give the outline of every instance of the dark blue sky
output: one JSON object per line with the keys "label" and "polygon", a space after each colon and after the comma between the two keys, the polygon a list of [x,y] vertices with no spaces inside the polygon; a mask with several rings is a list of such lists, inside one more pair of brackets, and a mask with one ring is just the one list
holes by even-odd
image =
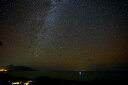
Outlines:
{"label": "dark blue sky", "polygon": [[91,69],[95,68],[100,65],[101,66],[118,66],[127,64],[128,56],[128,45],[127,47],[128,39],[127,29],[128,17],[128,0],[63,0],[59,2],[50,3],[50,0],[44,4],[43,0],[31,1],[27,0],[19,1],[19,2],[12,0],[14,2],[8,2],[8,5],[6,2],[2,2],[1,8],[2,14],[0,15],[1,21],[0,28],[0,39],[3,44],[0,48],[0,64],[3,65],[11,64],[26,65],[37,67],[43,67],[63,69],[72,70],[87,69]]}

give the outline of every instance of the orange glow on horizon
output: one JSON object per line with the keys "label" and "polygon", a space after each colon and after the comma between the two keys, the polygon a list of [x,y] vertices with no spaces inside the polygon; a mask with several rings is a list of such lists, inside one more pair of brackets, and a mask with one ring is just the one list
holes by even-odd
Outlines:
{"label": "orange glow on horizon", "polygon": [[1,72],[7,71],[7,69],[1,68],[0,71]]}

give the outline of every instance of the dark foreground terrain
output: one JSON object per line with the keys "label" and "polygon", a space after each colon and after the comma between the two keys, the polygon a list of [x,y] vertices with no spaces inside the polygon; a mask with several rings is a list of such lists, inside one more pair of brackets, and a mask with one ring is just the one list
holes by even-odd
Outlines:
{"label": "dark foreground terrain", "polygon": [[[59,85],[96,85],[94,84],[102,85],[115,84],[113,85],[126,83],[127,85],[127,76],[126,76],[123,78],[117,79],[119,80],[114,79],[110,80],[104,80],[100,81],[98,80],[94,80],[86,82],[80,81],[71,80],[67,80],[56,78],[42,77],[38,77],[38,78],[34,80],[26,78],[19,77],[11,76],[6,73],[0,73],[0,85],[26,85],[28,84],[25,84],[25,82],[31,81],[33,82],[29,82],[29,84],[28,85],[42,85],[46,84],[50,85],[48,84]],[[15,84],[11,82],[22,82],[19,84]]]}

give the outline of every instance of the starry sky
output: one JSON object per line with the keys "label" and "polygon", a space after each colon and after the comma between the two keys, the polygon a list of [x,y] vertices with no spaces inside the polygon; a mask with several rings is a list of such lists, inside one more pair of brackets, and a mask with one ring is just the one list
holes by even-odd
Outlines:
{"label": "starry sky", "polygon": [[128,32],[128,0],[58,0],[60,1],[55,0],[49,1],[51,0],[12,0],[6,1],[8,0],[2,0],[0,3],[0,43],[1,41],[0,50],[0,65],[7,65],[9,64],[30,66],[40,68],[51,68],[55,69],[74,70],[88,70],[97,69],[101,68],[102,69],[106,67],[122,66],[124,67],[128,66]]}

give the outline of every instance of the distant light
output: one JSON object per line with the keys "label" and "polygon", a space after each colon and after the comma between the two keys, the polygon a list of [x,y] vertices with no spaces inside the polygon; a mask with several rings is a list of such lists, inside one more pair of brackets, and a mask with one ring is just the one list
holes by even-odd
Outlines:
{"label": "distant light", "polygon": [[8,71],[6,69],[3,71]]}
{"label": "distant light", "polygon": [[79,73],[78,71],[79,75],[83,75],[82,74],[81,70]]}
{"label": "distant light", "polygon": [[0,68],[0,72],[3,72],[8,70],[3,68],[1,70]]}
{"label": "distant light", "polygon": [[27,81],[27,82],[23,84],[25,85],[29,85],[30,82],[34,82],[30,80],[31,81]]}
{"label": "distant light", "polygon": [[15,85],[22,84],[22,82],[13,82],[10,84]]}
{"label": "distant light", "polygon": [[[26,82],[20,82],[22,81],[18,82],[11,82],[12,85],[29,85],[31,81],[32,82],[34,82],[30,80]],[[10,82],[10,81],[9,80],[9,82]]]}

